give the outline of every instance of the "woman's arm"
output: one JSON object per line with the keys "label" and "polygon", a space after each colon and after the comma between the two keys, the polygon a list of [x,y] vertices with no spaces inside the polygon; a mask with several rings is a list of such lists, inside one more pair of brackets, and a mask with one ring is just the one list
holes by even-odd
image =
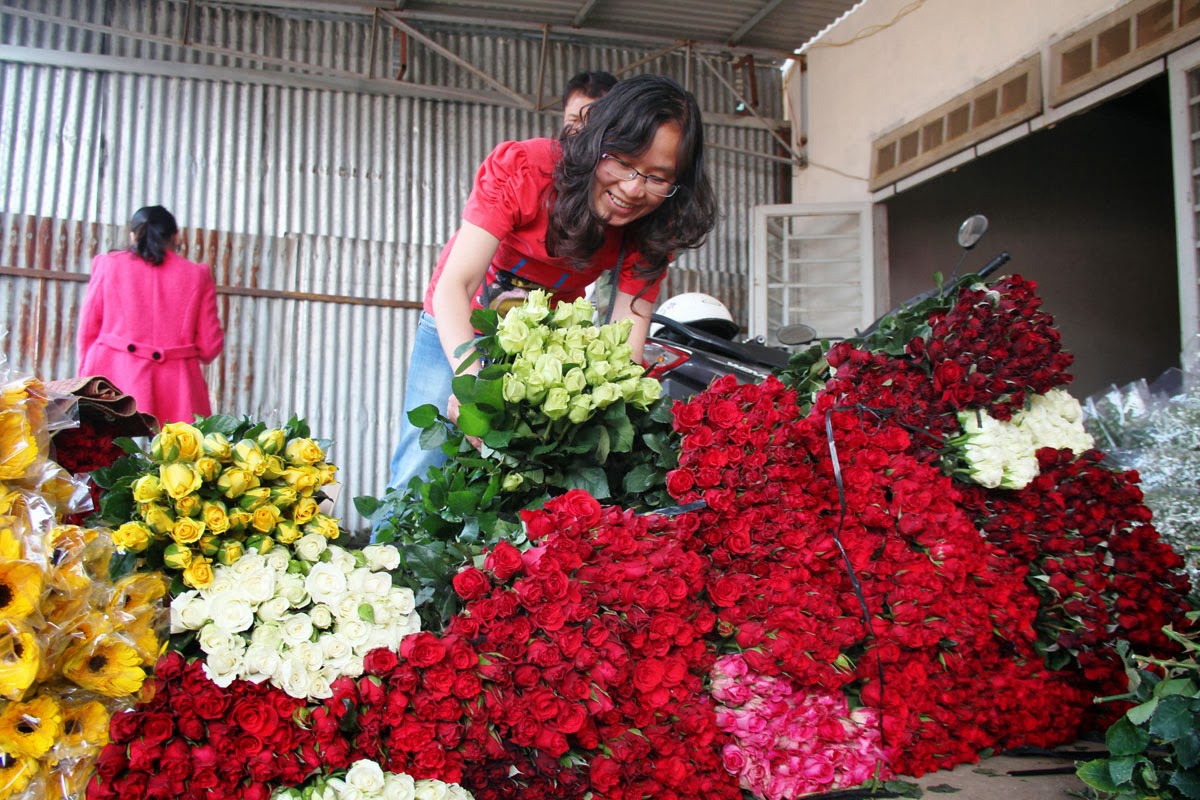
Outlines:
{"label": "woman's arm", "polygon": [[102,328],[104,310],[102,284],[105,273],[102,267],[102,260],[98,256],[93,260],[91,276],[86,288],[81,308],[79,328],[77,334],[77,347],[78,371],[82,376],[88,355]]}
{"label": "woman's arm", "polygon": [[[472,298],[478,289],[499,246],[499,239],[481,227],[464,221],[457,234],[432,296],[432,307],[442,348],[452,368],[457,373],[458,367],[464,360],[477,358],[472,351],[456,355],[456,351],[464,344],[473,340],[474,330],[470,322]],[[481,368],[477,363],[467,368],[466,372],[475,373]]]}
{"label": "woman's arm", "polygon": [[207,364],[214,360],[222,352],[224,341],[224,336],[219,317],[216,298],[215,282],[210,273],[204,282],[201,293],[197,337],[196,342],[201,362]]}
{"label": "woman's arm", "polygon": [[632,349],[632,359],[639,364],[643,362],[643,351],[649,328],[653,307],[652,303],[642,298],[636,298],[631,294],[617,290],[615,297],[612,317],[614,321],[625,319],[631,319],[633,324],[628,341]]}

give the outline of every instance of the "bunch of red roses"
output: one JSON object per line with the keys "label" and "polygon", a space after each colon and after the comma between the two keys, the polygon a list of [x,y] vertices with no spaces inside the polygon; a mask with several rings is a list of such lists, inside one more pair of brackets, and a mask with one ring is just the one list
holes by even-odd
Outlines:
{"label": "bunch of red roses", "polygon": [[[1043,744],[1073,737],[1079,716],[1060,713],[1061,692],[1027,692],[1033,674],[1039,689],[1049,678],[1032,646],[1031,628],[1038,600],[1023,584],[1024,570],[983,539],[960,506],[951,478],[913,456],[911,434],[886,418],[856,410],[831,411],[829,417],[800,415],[795,394],[771,378],[759,386],[719,385],[676,411],[676,427],[684,435],[679,470],[668,478],[681,503],[703,498],[709,508],[697,514],[695,545],[713,561],[708,590],[720,618],[717,629],[730,635],[751,669],[761,675],[786,677],[799,689],[821,696],[837,690],[882,713],[884,744],[893,751],[892,769],[913,775],[975,758],[979,749],[1000,744]],[[1022,716],[990,714],[997,705],[1022,706]],[[978,675],[993,675],[993,690],[981,699]],[[842,481],[839,489],[830,452],[830,431]],[[754,471],[741,467],[752,457],[760,463]]]}
{"label": "bunch of red roses", "polygon": [[704,688],[704,678],[715,657],[706,639],[716,617],[701,599],[706,562],[677,543],[669,520],[601,506],[593,497],[577,489],[549,502],[543,510],[523,514],[533,548],[522,554],[504,543],[488,554],[482,569],[467,567],[455,577],[454,585],[465,601],[465,612],[453,621],[447,633],[471,641],[482,657],[483,694],[480,712],[507,756],[468,766],[463,783],[477,798],[594,796],[604,798],[740,797],[735,780],[721,767],[713,705]]}
{"label": "bunch of red roses", "polygon": [[313,736],[299,721],[306,703],[268,685],[236,680],[227,688],[218,687],[205,676],[201,661],[189,662],[173,651],[162,657],[156,666],[151,699],[131,712],[115,715],[111,723],[111,743],[102,750],[86,795],[93,800],[131,797],[154,799],[237,797],[246,800],[269,800],[273,786],[299,784],[320,763]]}
{"label": "bunch of red roses", "polygon": [[[98,425],[88,418],[80,418],[78,426],[57,431],[53,436],[54,456],[57,463],[73,475],[86,474],[98,469],[110,466],[118,459],[125,455],[123,450],[115,444],[116,436],[109,426]],[[63,523],[81,525],[99,506],[102,491],[90,477],[87,484],[91,502],[91,509],[63,517]]]}
{"label": "bunch of red roses", "polygon": [[1022,490],[1011,492],[989,491],[974,486],[964,488],[964,504],[990,540],[1006,550],[1014,559],[1030,565],[1030,584],[1042,598],[1035,626],[1049,663],[1078,668],[1086,684],[1098,694],[1121,694],[1125,670],[1110,643],[1116,639],[1128,640],[1138,651],[1166,658],[1177,648],[1160,630],[1169,623],[1184,630],[1188,581],[1181,569],[1183,559],[1159,538],[1151,523],[1151,513],[1142,501],[1136,473],[1112,471],[1101,464],[1101,454],[1093,450],[1077,458],[1068,450],[1056,451],[1046,448],[1038,453],[1041,474]]}

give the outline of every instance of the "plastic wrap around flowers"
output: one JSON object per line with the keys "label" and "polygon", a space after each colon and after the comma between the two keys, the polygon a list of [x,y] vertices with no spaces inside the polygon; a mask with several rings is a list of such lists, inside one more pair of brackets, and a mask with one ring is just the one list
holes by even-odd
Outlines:
{"label": "plastic wrap around flowers", "polygon": [[71,480],[48,456],[49,429],[70,424],[68,419],[54,419],[49,397],[34,380],[8,381],[0,395],[0,798],[80,798],[96,755],[108,741],[110,716],[137,694],[158,654],[165,621],[166,580],[157,573],[138,574],[112,583],[107,572],[115,550],[106,531],[56,524],[63,514],[81,511],[78,501],[88,496],[82,481]]}
{"label": "plastic wrap around flowers", "polygon": [[414,780],[410,775],[385,772],[376,762],[364,759],[356,762],[342,775],[320,776],[309,780],[303,788],[278,789],[272,796],[272,800],[473,800],[473,796],[460,786],[432,779]]}
{"label": "plastic wrap around flowers", "polygon": [[215,415],[196,424],[170,423],[151,441],[149,453],[122,460],[96,480],[108,489],[103,508],[104,519],[118,526],[113,539],[125,551],[135,554],[145,564],[179,574],[187,587],[204,588],[212,582],[214,564],[232,564],[246,551],[268,552],[275,543],[290,544],[311,532],[334,540],[339,534],[338,521],[318,510],[322,487],[333,482],[336,467],[326,462],[323,446],[307,436],[307,426],[293,419],[285,428],[268,428]]}
{"label": "plastic wrap around flowers", "polygon": [[966,464],[966,478],[988,488],[1022,489],[1039,473],[1037,453],[1041,448],[1068,449],[1077,455],[1093,447],[1093,438],[1084,428],[1080,403],[1064,389],[1053,389],[1046,393],[1029,396],[1026,407],[1014,413],[1009,421],[999,420],[981,410],[967,410],[957,413],[965,434],[950,441],[951,445],[959,447],[959,455]]}
{"label": "plastic wrap around flowers", "polygon": [[205,673],[217,686],[226,687],[234,680],[267,681],[296,698],[320,699],[332,696],[331,684],[341,677],[357,677],[363,673],[363,657],[374,648],[396,649],[401,638],[420,629],[412,590],[393,586],[389,572],[399,565],[399,554],[391,545],[376,545],[354,552],[329,544],[320,533],[304,535],[291,549],[279,548],[264,554],[249,552],[228,566],[218,565],[212,582],[203,589],[185,592],[171,602],[171,630],[174,635],[194,630],[206,658]]}

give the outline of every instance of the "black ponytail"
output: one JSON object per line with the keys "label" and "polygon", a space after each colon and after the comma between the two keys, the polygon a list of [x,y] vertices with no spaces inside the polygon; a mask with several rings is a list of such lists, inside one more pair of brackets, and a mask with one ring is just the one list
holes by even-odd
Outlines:
{"label": "black ponytail", "polygon": [[174,237],[179,232],[176,220],[168,210],[161,206],[150,206],[138,209],[132,216],[130,225],[134,240],[130,249],[144,260],[157,266],[163,263]]}

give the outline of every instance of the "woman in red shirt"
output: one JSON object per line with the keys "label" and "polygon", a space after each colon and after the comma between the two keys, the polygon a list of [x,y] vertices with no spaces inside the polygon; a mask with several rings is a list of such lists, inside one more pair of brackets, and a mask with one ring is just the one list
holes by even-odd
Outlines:
{"label": "woman in red shirt", "polygon": [[[443,249],[427,292],[409,367],[401,439],[393,457],[390,488],[404,488],[412,478],[445,461],[440,450],[422,450],[406,413],[430,402],[456,420],[458,406],[449,386],[463,360],[479,360],[472,352],[460,353],[462,344],[472,341],[471,310],[486,305],[497,307],[516,289],[544,288],[551,293],[551,305],[581,297],[586,287],[611,268],[618,272],[611,318],[633,320],[630,338],[634,359],[640,361],[655,297],[672,255],[700,245],[715,222],[715,200],[704,166],[702,119],[696,99],[669,77],[643,74],[620,81],[607,96],[591,104],[585,126],[560,138],[501,143],[486,159],[477,174],[459,229]],[[463,370],[477,373],[480,364],[472,363]]]}

